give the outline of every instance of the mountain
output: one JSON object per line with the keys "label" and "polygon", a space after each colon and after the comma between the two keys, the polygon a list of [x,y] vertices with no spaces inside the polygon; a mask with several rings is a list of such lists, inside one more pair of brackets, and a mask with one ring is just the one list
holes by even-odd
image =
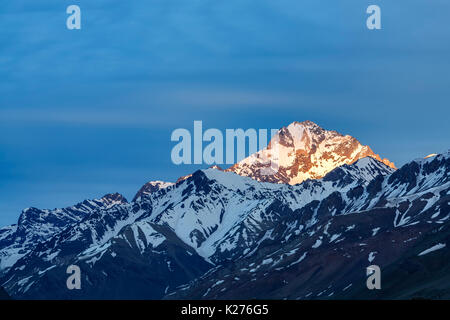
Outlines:
{"label": "mountain", "polygon": [[108,209],[114,206],[127,203],[127,200],[121,195],[116,193],[106,195],[100,199],[86,200],[71,207],[62,209],[46,210],[42,210],[35,208],[28,208],[23,210],[16,225],[8,226],[0,229],[0,276],[13,265],[19,259],[32,251],[39,243],[47,241],[56,234],[80,222],[94,212]]}
{"label": "mountain", "polygon": [[[224,266],[206,274],[165,297],[169,299],[364,299],[409,299],[413,298],[450,299],[450,152],[431,159],[421,159],[411,162],[392,174],[376,177],[368,184],[335,192],[319,200],[314,200],[298,209],[291,211],[286,207],[287,214],[278,217],[277,223],[267,229],[266,237],[260,238],[261,244],[251,255],[232,260]],[[379,265],[382,271],[382,290],[371,291],[366,288],[366,267],[372,264]],[[326,176],[323,180],[336,180],[338,169]]]}
{"label": "mountain", "polygon": [[[166,292],[195,279],[213,267],[248,254],[257,249],[269,226],[276,225],[276,218],[301,207],[313,199],[322,199],[337,190],[349,190],[357,185],[368,185],[374,175],[389,174],[394,170],[373,159],[360,160],[352,166],[339,168],[337,175],[342,175],[342,179],[332,178],[307,182],[297,186],[259,182],[250,178],[214,169],[201,170],[174,185],[148,193],[144,193],[132,203],[125,202],[90,212],[79,222],[45,239],[18,259],[1,280],[7,290],[17,298],[74,298],[78,297],[101,298],[116,298],[124,295],[128,298],[161,298]],[[55,290],[66,277],[65,268],[76,263],[85,273],[86,280],[82,292]]]}
{"label": "mountain", "polygon": [[[290,184],[294,185],[308,179],[320,179],[335,168],[345,164],[351,164],[360,159],[367,157],[372,157],[395,169],[395,165],[387,159],[382,159],[367,146],[363,146],[359,141],[348,135],[343,135],[335,131],[326,130],[311,121],[293,122],[289,126],[281,128],[272,139],[266,148],[235,164],[227,170],[243,176],[249,176],[259,181]],[[266,174],[261,170],[270,168],[269,160],[277,164],[277,172],[273,174]]]}
{"label": "mountain", "polygon": [[[304,299],[341,298],[346,299],[369,298],[448,298],[450,294],[449,280],[450,152],[412,161],[397,170],[370,156],[336,167],[319,179],[308,179],[296,185],[263,182],[215,167],[197,171],[180,179],[176,183],[150,182],[143,186],[130,203],[119,194],[108,195],[98,200],[89,200],[65,209],[43,210],[32,208],[24,210],[18,224],[0,229],[0,285],[15,299],[230,299],[273,298]],[[382,291],[367,291],[365,268],[371,264],[378,264],[382,270]],[[81,271],[81,290],[66,289],[67,269],[69,265],[78,265]]]}
{"label": "mountain", "polygon": [[[248,298],[252,296],[244,292],[260,292],[259,298],[281,297],[287,289],[273,287],[269,293],[266,289],[266,279],[294,279],[299,287],[316,291],[312,298],[318,298],[331,277],[336,279],[336,286],[352,283],[355,287],[361,276],[370,259],[388,266],[394,263],[391,258],[424,251],[439,243],[447,243],[446,233],[449,215],[448,200],[450,156],[447,154],[424,160],[416,160],[395,171],[371,157],[335,169],[322,179],[306,181],[295,186],[259,182],[250,178],[214,169],[197,171],[190,177],[172,186],[144,195],[134,202],[118,204],[92,213],[80,222],[41,243],[31,252],[20,258],[1,280],[2,285],[16,298],[42,299],[105,298],[160,299],[165,295],[169,298]],[[83,276],[82,291],[65,291],[66,267],[72,264],[80,265]],[[299,277],[299,267],[303,261],[312,263],[308,273],[318,267],[324,270],[316,273],[317,280],[307,287],[305,278]],[[339,280],[340,273],[323,259],[331,255],[333,261],[338,261],[346,277]],[[306,297],[307,293],[289,289],[288,298]],[[399,248],[392,246],[392,239],[401,244]],[[445,247],[436,252],[447,253]],[[427,255],[417,259],[428,259],[432,255]]]}

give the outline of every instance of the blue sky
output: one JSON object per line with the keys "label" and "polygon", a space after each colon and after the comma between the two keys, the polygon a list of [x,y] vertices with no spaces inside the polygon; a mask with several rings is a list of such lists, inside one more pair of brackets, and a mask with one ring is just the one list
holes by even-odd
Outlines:
{"label": "blue sky", "polygon": [[[22,209],[31,206],[51,208],[68,206],[88,198],[97,198],[109,192],[120,192],[130,199],[145,181],[158,179],[173,181],[197,168],[189,166],[174,166],[170,159],[170,133],[177,128],[192,128],[194,120],[202,120],[205,128],[279,128],[294,121],[311,120],[326,128],[353,135],[376,152],[400,165],[412,159],[449,149],[450,30],[448,26],[450,3],[446,0],[421,1],[299,0],[159,0],[137,1],[100,0],[92,1],[39,1],[3,0],[0,12],[0,226],[15,223]],[[365,10],[370,3],[380,5],[382,12],[382,30],[370,31],[365,27]],[[66,29],[66,6],[78,4],[82,11],[82,30],[72,31]]]}

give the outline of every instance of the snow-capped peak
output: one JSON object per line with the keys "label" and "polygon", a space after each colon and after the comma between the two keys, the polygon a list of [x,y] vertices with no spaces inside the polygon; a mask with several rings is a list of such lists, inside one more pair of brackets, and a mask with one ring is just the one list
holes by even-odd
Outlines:
{"label": "snow-capped peak", "polygon": [[102,201],[109,205],[109,206],[119,204],[128,203],[127,199],[122,195],[118,193],[115,193],[111,194],[107,194],[100,199],[100,201]]}
{"label": "snow-capped peak", "polygon": [[[294,122],[286,127],[281,128],[265,149],[259,151],[234,165],[225,171],[231,171],[243,176],[248,176],[260,181],[279,183],[297,184],[308,179],[318,179],[324,177],[327,173],[344,164],[351,164],[362,158],[371,157],[394,169],[395,165],[387,159],[382,159],[379,155],[374,153],[370,147],[362,145],[358,140],[351,136],[341,134],[336,131],[327,130],[310,121]],[[278,172],[272,175],[261,175],[261,169],[269,167],[269,160],[278,164]]]}
{"label": "snow-capped peak", "polygon": [[171,182],[167,182],[156,180],[158,181],[151,181],[142,186],[140,190],[138,191],[133,200],[134,201],[139,198],[145,195],[148,195],[158,191],[162,189],[165,189],[169,187],[174,185],[175,184]]}
{"label": "snow-capped peak", "polygon": [[437,156],[437,154],[433,153],[431,154],[430,154],[423,158],[426,159],[431,158]]}

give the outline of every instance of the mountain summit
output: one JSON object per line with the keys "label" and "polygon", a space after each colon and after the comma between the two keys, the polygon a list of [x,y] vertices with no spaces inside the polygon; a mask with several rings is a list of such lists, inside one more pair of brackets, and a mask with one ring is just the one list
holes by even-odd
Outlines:
{"label": "mountain summit", "polygon": [[[356,138],[348,135],[343,135],[337,132],[324,129],[311,121],[293,122],[289,126],[281,128],[272,139],[266,148],[242,160],[226,170],[237,173],[242,176],[247,176],[259,181],[277,183],[282,183],[294,185],[309,179],[318,179],[324,177],[327,173],[344,164],[351,164],[362,158],[371,157],[394,169],[395,165],[387,159],[382,159],[379,155],[374,153],[370,147],[362,145]],[[262,175],[262,169],[270,167],[269,160],[278,164],[278,171],[272,175]]]}

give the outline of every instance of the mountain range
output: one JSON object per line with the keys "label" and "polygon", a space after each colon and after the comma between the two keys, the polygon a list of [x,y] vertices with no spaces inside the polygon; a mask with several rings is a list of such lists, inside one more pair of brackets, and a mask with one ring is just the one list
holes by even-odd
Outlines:
{"label": "mountain range", "polygon": [[[0,229],[0,284],[14,299],[349,299],[372,298],[381,299],[450,298],[450,227],[450,152],[413,160],[397,170],[392,162],[377,155],[367,146],[363,146],[353,137],[322,129],[311,121],[305,121],[282,128],[266,148],[224,171],[216,167],[197,171],[172,183],[157,181],[144,184],[130,203],[118,193],[106,195],[100,199],[84,201],[69,208],[49,210],[30,208],[23,210],[17,224]],[[372,264],[380,266],[382,274],[382,290],[368,290],[366,286],[366,268]],[[68,265],[78,265],[81,270],[81,290],[68,290],[66,286]],[[258,159],[274,157],[276,149],[280,168],[275,175],[260,175],[261,169],[268,164]]]}

